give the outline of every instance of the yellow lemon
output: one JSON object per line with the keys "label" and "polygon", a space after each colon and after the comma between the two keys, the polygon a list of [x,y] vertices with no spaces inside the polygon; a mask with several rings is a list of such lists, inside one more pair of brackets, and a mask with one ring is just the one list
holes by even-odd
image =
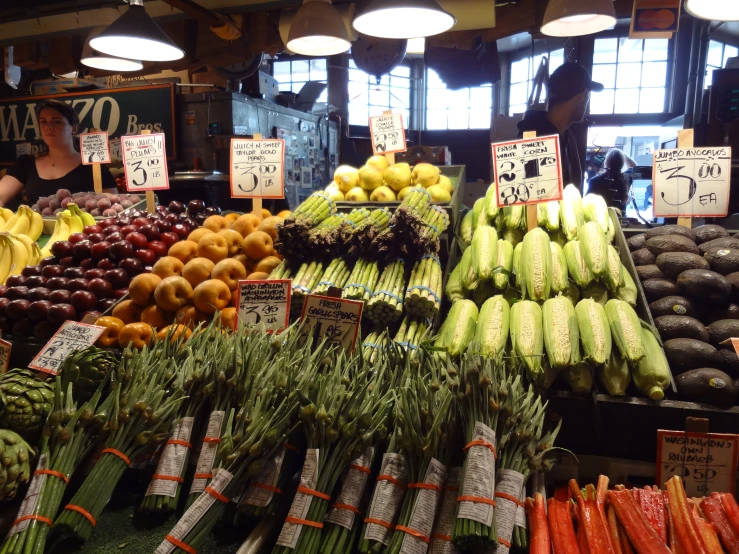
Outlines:
{"label": "yellow lemon", "polygon": [[325,192],[332,201],[343,201],[345,198],[343,193],[339,189],[335,183],[333,183],[326,187]]}
{"label": "yellow lemon", "polygon": [[384,180],[395,192],[399,191],[411,184],[411,172],[409,164],[405,163],[399,163],[388,167],[383,173]]}
{"label": "yellow lemon", "polygon": [[345,196],[345,200],[352,202],[365,202],[370,201],[366,191],[360,187],[355,187],[348,192]]}
{"label": "yellow lemon", "polygon": [[442,187],[449,192],[450,195],[454,192],[454,187],[451,181],[448,177],[444,175],[440,175],[439,180],[437,184],[438,185]]}
{"label": "yellow lemon", "polygon": [[426,189],[431,196],[431,202],[438,202],[449,203],[451,200],[451,194],[445,189],[439,185],[432,185]]}
{"label": "yellow lemon", "polygon": [[370,196],[370,201],[377,202],[386,202],[395,201],[396,197],[394,191],[390,187],[386,186],[381,186],[374,190]]}
{"label": "yellow lemon", "polygon": [[405,197],[412,189],[414,187],[408,186],[399,191],[397,195],[397,200],[402,201]]}
{"label": "yellow lemon", "polygon": [[341,165],[336,170],[334,174],[334,181],[341,192],[344,193],[359,185],[359,174],[357,169],[348,165]]}
{"label": "yellow lemon", "polygon": [[376,155],[371,157],[366,161],[366,165],[375,167],[381,171],[381,172],[388,168],[390,164],[388,160],[384,156]]}
{"label": "yellow lemon", "polygon": [[383,184],[383,176],[382,171],[371,165],[366,165],[359,169],[358,175],[359,177],[359,186],[368,191],[372,191]]}
{"label": "yellow lemon", "polygon": [[414,184],[422,186],[426,188],[436,184],[439,181],[440,169],[432,164],[424,163],[420,163],[413,167],[412,177]]}

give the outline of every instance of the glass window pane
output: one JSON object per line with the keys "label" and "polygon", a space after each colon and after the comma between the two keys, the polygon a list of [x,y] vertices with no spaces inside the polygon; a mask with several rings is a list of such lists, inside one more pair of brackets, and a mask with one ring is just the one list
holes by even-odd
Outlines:
{"label": "glass window pane", "polygon": [[511,85],[510,91],[509,104],[525,104],[528,99],[527,87],[527,83],[521,83],[517,84]]}
{"label": "glass window pane", "polygon": [[286,73],[288,74],[278,74],[274,75],[275,78],[278,83],[290,83],[292,77],[290,73]]}
{"label": "glass window pane", "polygon": [[367,97],[368,85],[363,83],[349,82],[348,85],[348,89],[349,101],[352,102],[356,100],[361,101],[367,104]]}
{"label": "glass window pane", "polygon": [[317,70],[311,69],[310,74],[310,80],[315,81],[326,81],[327,79],[327,71],[325,70]]}
{"label": "glass window pane", "polygon": [[427,129],[432,130],[447,129],[447,110],[427,110],[426,117],[426,125]]}
{"label": "glass window pane", "polygon": [[291,89],[290,89],[292,92],[299,93],[301,89],[305,84],[305,82],[293,82],[291,85]]}
{"label": "glass window pane", "polygon": [[724,50],[724,59],[723,57],[724,66],[725,68],[727,62],[729,58],[738,56],[739,54],[739,50],[735,47],[727,45],[725,45]]}
{"label": "glass window pane", "polygon": [[646,88],[641,90],[639,109],[639,113],[652,113],[664,111],[665,88]]}
{"label": "glass window pane", "polygon": [[368,108],[366,104],[352,104],[350,103],[348,107],[349,111],[349,123],[352,125],[368,125]]}
{"label": "glass window pane", "polygon": [[349,80],[352,81],[367,83],[369,82],[369,76],[361,70],[353,69],[349,69],[348,74],[349,72]]}
{"label": "glass window pane", "polygon": [[438,75],[435,71],[431,69],[427,69],[427,82],[428,88],[446,88],[446,84],[440,79]]}
{"label": "glass window pane", "polygon": [[469,129],[469,111],[465,109],[462,110],[458,109],[448,111],[448,129]]}
{"label": "glass window pane", "polygon": [[321,102],[326,103],[328,102],[328,89],[325,89],[322,94],[318,97],[317,102]]}
{"label": "glass window pane", "polygon": [[640,85],[641,64],[637,63],[619,63],[618,66],[617,73],[616,88],[626,88],[639,87]]}
{"label": "glass window pane", "polygon": [[716,68],[711,67],[707,65],[706,72],[704,79],[704,89],[706,89],[710,86],[712,85],[712,76],[713,72]]}
{"label": "glass window pane", "polygon": [[401,77],[410,77],[410,67],[402,65],[397,67],[390,72],[391,75]]}
{"label": "glass window pane", "polygon": [[409,115],[409,110],[405,109],[407,110],[397,110],[397,112],[401,114],[402,118],[403,126],[406,129],[408,129]]}
{"label": "glass window pane", "polygon": [[719,42],[715,41],[710,41],[709,46],[707,58],[707,64],[717,67],[723,67],[723,44]]}
{"label": "glass window pane", "polygon": [[617,89],[615,97],[615,113],[637,113],[639,105],[639,89]]}
{"label": "glass window pane", "polygon": [[475,87],[470,89],[470,106],[477,108],[488,108],[492,106],[492,87]]}
{"label": "glass window pane", "polygon": [[642,87],[660,87],[665,85],[667,76],[667,62],[652,62],[650,63],[644,63],[642,67],[641,84]]}
{"label": "glass window pane", "polygon": [[644,46],[644,61],[662,61],[667,60],[668,52],[668,46],[669,42],[668,39],[650,39],[645,41]]}
{"label": "glass window pane", "polygon": [[564,49],[560,49],[550,53],[549,62],[549,66],[550,74],[557,68],[564,63]]}
{"label": "glass window pane", "polygon": [[[371,117],[383,115],[384,111],[388,110],[388,106],[369,106],[368,111],[369,109],[369,116],[373,116]],[[365,119],[365,121],[363,125],[368,125],[368,119]]]}
{"label": "glass window pane", "polygon": [[590,113],[595,114],[609,114],[613,113],[614,97],[614,89],[604,89],[603,91],[591,93],[590,100]]}
{"label": "glass window pane", "polygon": [[390,83],[391,87],[398,88],[405,88],[410,89],[410,80],[405,78],[399,77],[394,77],[394,76],[390,78]]}
{"label": "glass window pane", "polygon": [[309,81],[309,60],[300,60],[298,61],[292,61],[292,72],[293,80]]}
{"label": "glass window pane", "polygon": [[427,96],[427,108],[431,110],[436,109],[445,109],[449,107],[450,103],[447,97],[447,89],[433,89],[428,91]]}
{"label": "glass window pane", "polygon": [[511,105],[509,109],[509,115],[512,116],[519,114],[521,114],[525,112],[527,108],[527,104],[519,104],[515,105]]}
{"label": "glass window pane", "polygon": [[526,81],[529,77],[529,61],[528,57],[523,59],[515,62],[512,62],[511,67],[511,72],[510,83],[516,83]]}
{"label": "glass window pane", "polygon": [[462,88],[458,90],[453,90],[448,91],[447,97],[451,107],[468,109],[470,100],[470,88]]}
{"label": "glass window pane", "polygon": [[600,82],[607,88],[614,88],[616,80],[616,64],[597,64],[593,66],[592,77],[593,81]]}
{"label": "glass window pane", "polygon": [[327,67],[326,59],[310,59],[310,67],[311,71],[326,71]]}
{"label": "glass window pane", "polygon": [[642,56],[643,40],[637,40],[625,38],[619,38],[619,47],[618,62],[636,62],[642,60]]}
{"label": "glass window pane", "polygon": [[370,88],[369,97],[369,104],[375,106],[381,106],[385,107],[389,106],[389,91],[384,87],[378,90],[376,87]]}
{"label": "glass window pane", "polygon": [[396,90],[390,89],[390,97],[389,99],[391,108],[408,108],[409,104],[409,94],[403,94],[409,92],[405,89],[401,90]]}
{"label": "glass window pane", "polygon": [[485,129],[490,128],[491,122],[491,109],[470,109],[470,120],[469,129]]}
{"label": "glass window pane", "polygon": [[607,39],[596,39],[594,42],[594,63],[615,63],[617,60],[617,51],[618,39],[614,38],[609,38]]}
{"label": "glass window pane", "polygon": [[291,65],[289,61],[285,62],[274,62],[273,67],[273,75],[275,76],[287,74],[288,76],[291,72]]}

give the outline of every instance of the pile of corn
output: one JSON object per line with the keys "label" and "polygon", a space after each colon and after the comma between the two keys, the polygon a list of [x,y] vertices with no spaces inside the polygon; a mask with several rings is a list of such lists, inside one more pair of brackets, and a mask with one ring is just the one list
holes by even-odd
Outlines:
{"label": "pile of corn", "polygon": [[498,209],[495,202],[495,186],[491,185],[485,198],[478,200],[460,224],[460,235],[466,246],[460,262],[450,274],[445,293],[453,304],[434,344],[457,358],[473,340],[482,355],[516,357],[522,362],[530,378],[547,388],[561,373],[575,392],[591,391],[594,374],[610,395],[624,395],[632,379],[637,388],[655,401],[662,398],[670,380],[670,372],[659,340],[650,328],[641,322],[635,312],[637,289],[613,245],[615,229],[606,204],[600,196],[590,194],[583,198],[573,185],[565,187],[562,201],[537,205],[538,227],[526,233],[526,214],[523,205]]}

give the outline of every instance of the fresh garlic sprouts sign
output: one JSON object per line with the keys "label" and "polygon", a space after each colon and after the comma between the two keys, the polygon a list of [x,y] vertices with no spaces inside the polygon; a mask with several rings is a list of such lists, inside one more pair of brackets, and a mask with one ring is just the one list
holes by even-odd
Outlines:
{"label": "fresh garlic sprouts sign", "polygon": [[353,352],[356,343],[364,302],[316,295],[307,295],[304,304],[301,318],[302,322],[302,333],[306,339],[312,336],[319,344],[324,338],[330,343],[342,346],[346,351]]}

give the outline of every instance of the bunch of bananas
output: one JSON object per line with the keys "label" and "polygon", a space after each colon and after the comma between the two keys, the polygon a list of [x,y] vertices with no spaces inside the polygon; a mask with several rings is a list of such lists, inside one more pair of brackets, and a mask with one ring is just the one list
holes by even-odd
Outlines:
{"label": "bunch of bananas", "polygon": [[31,265],[37,265],[41,259],[42,253],[37,242],[33,241],[26,235],[22,234],[4,233],[0,233],[0,283],[4,283],[9,276],[14,275],[19,275],[26,266]]}
{"label": "bunch of bananas", "polygon": [[28,205],[21,205],[15,213],[6,208],[0,208],[0,215],[5,223],[0,227],[0,231],[11,233],[15,235],[24,235],[36,242],[41,235],[43,230],[43,219],[40,213],[34,212]]}
{"label": "bunch of bananas", "polygon": [[51,248],[56,241],[66,241],[71,234],[83,232],[84,227],[95,224],[95,218],[87,212],[83,212],[76,204],[70,202],[65,210],[57,214],[57,220],[52,235],[41,252],[41,259],[52,256]]}

